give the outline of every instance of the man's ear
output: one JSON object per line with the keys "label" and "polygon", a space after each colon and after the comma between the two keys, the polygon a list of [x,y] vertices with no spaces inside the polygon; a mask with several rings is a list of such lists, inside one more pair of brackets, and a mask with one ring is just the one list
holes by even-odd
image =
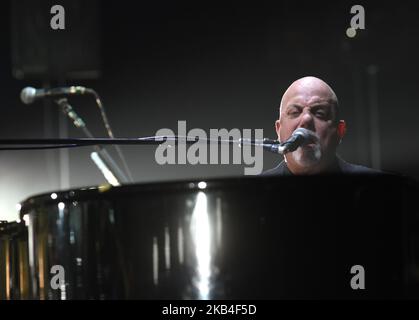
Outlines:
{"label": "man's ear", "polygon": [[278,140],[279,142],[280,140],[280,120],[276,120],[275,125],[275,129],[277,134]]}
{"label": "man's ear", "polygon": [[346,131],[346,124],[344,120],[340,120],[337,126],[337,134],[339,138],[339,144],[345,135]]}

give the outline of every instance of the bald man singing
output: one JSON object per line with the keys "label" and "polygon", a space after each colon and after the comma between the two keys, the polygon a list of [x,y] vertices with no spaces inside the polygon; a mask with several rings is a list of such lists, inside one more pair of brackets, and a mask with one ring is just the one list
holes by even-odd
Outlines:
{"label": "bald man singing", "polygon": [[286,141],[297,128],[304,128],[312,131],[317,137],[318,141],[299,147],[293,152],[286,153],[282,162],[276,168],[266,171],[262,175],[308,175],[334,173],[363,174],[377,174],[381,172],[361,166],[351,164],[343,160],[336,155],[337,148],[344,136],[346,128],[345,122],[339,118],[339,108],[337,96],[329,85],[319,78],[309,76],[297,80],[291,84],[282,97],[279,113],[279,118],[275,123],[275,127],[279,141]]}

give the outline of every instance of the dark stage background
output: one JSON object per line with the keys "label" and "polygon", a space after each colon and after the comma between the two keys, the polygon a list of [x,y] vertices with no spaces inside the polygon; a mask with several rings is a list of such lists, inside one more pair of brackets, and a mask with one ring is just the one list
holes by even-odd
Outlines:
{"label": "dark stage background", "polygon": [[[170,128],[177,132],[177,120],[186,120],[188,129],[201,128],[208,132],[210,128],[263,128],[265,137],[275,138],[274,122],[277,118],[279,102],[284,91],[295,79],[311,74],[323,79],[333,87],[339,98],[343,117],[348,125],[348,133],[338,153],[348,161],[419,178],[419,108],[418,103],[419,11],[413,3],[400,1],[380,3],[337,1],[303,3],[290,1],[262,2],[222,1],[150,1],[31,1],[31,10],[20,10],[23,1],[2,1],[0,15],[0,83],[1,103],[0,134],[1,138],[31,138],[84,137],[62,114],[54,104],[39,102],[26,107],[18,99],[21,89],[29,85],[35,87],[73,85],[84,85],[95,89],[102,96],[115,135],[119,137],[153,136],[160,128]],[[16,220],[15,204],[35,193],[100,184],[106,182],[90,159],[90,147],[60,151],[0,151],[0,219]],[[150,146],[122,147],[135,181],[143,182],[243,175],[244,165],[157,165],[154,156],[155,148]],[[107,136],[92,97],[74,97],[70,101],[97,137]],[[356,4],[364,5],[366,17],[366,29],[358,31],[356,37],[350,38],[345,34],[351,20],[350,7]],[[49,7],[61,3],[66,9],[66,30],[55,31],[49,30]],[[49,76],[40,69],[25,74],[17,67],[24,62],[42,61],[52,65]],[[271,168],[280,160],[276,155],[264,153],[264,169]],[[82,65],[87,73],[65,73],[66,66]],[[109,152],[118,159],[112,147]]]}

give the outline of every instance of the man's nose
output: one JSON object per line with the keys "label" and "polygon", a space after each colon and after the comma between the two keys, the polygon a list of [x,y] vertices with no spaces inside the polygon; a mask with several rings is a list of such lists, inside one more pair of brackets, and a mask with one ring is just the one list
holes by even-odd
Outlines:
{"label": "man's nose", "polygon": [[304,112],[303,113],[299,124],[299,128],[300,127],[314,131],[314,120],[312,114],[308,111]]}

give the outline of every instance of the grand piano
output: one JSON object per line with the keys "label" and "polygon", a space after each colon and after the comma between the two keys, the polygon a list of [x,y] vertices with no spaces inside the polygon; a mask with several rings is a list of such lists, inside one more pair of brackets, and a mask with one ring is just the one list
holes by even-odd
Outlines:
{"label": "grand piano", "polygon": [[2,297],[8,299],[198,299],[395,299],[419,297],[419,210],[415,203],[419,194],[417,182],[400,176],[340,176],[306,177],[249,177],[125,185],[120,187],[104,186],[48,193],[31,197],[22,203],[21,223],[4,223],[1,231],[2,255],[1,259]]}

